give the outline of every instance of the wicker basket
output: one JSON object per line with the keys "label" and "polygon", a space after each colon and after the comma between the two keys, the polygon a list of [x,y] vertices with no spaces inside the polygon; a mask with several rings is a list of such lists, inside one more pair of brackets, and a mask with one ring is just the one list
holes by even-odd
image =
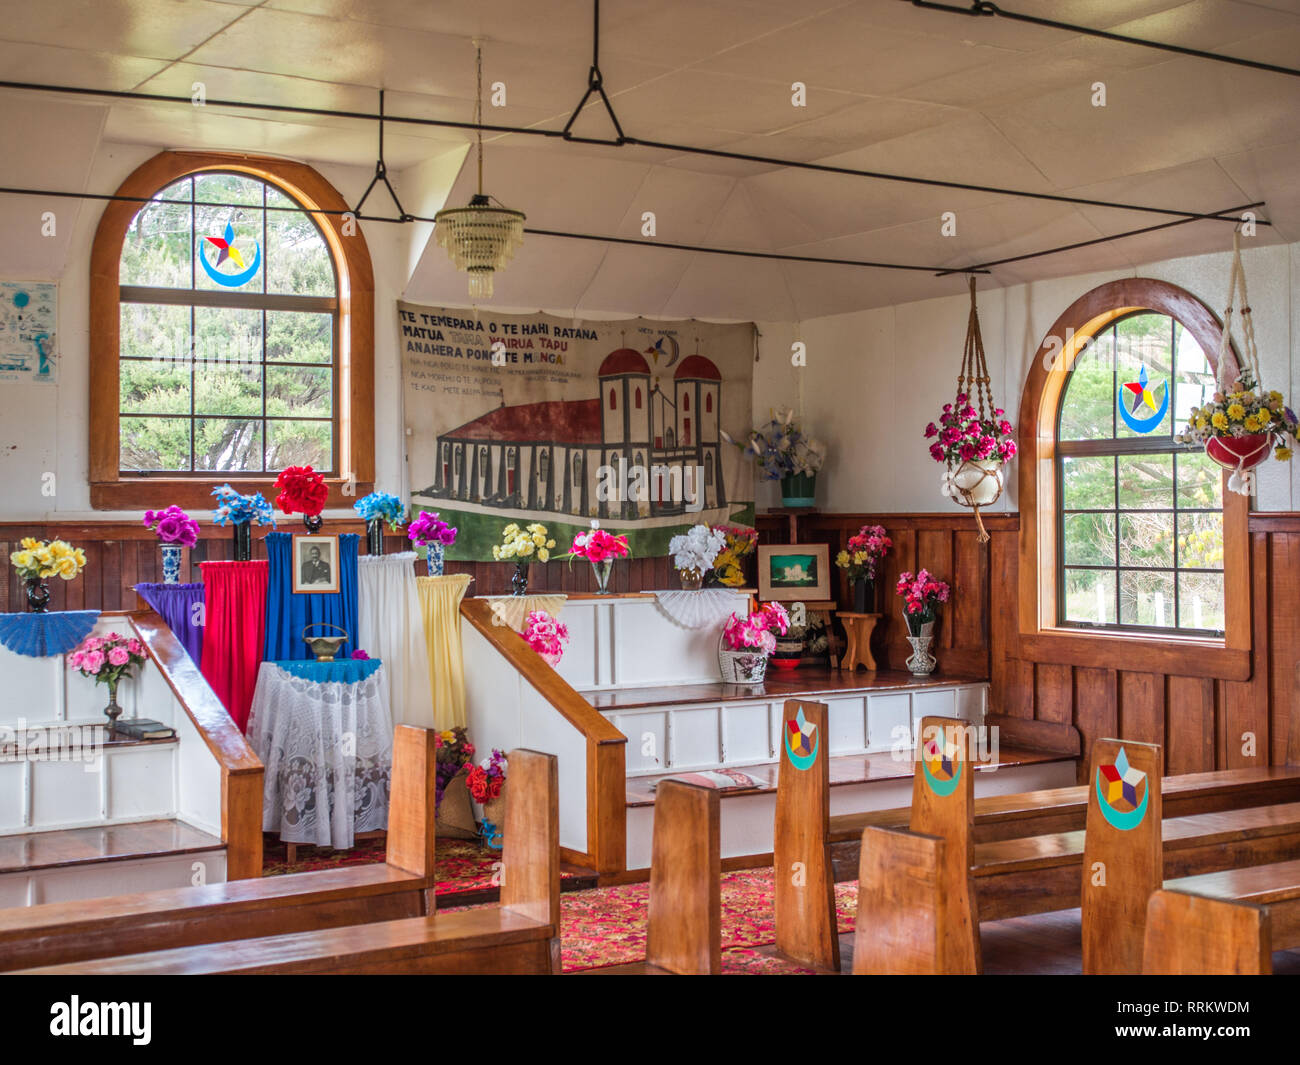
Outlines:
{"label": "wicker basket", "polygon": [[753,684],[762,683],[765,679],[768,657],[764,652],[751,649],[740,651],[731,650],[723,648],[723,634],[719,633],[718,653],[719,666],[723,682],[730,683]]}

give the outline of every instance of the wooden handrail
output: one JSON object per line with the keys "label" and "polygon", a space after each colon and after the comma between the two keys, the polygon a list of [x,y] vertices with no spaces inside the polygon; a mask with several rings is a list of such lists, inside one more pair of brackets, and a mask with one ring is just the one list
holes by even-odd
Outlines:
{"label": "wooden handrail", "polygon": [[[143,644],[150,658],[218,764],[221,775],[222,840],[226,843],[227,879],[234,880],[262,876],[262,803],[264,767],[194,662],[164,620],[150,607],[130,612],[121,612]],[[111,617],[119,612],[104,612]]]}
{"label": "wooden handrail", "polygon": [[517,672],[586,740],[587,851],[561,848],[562,858],[603,872],[622,872],[626,864],[626,737],[570,685],[513,630],[495,619],[486,598],[465,598],[460,605],[460,613]]}

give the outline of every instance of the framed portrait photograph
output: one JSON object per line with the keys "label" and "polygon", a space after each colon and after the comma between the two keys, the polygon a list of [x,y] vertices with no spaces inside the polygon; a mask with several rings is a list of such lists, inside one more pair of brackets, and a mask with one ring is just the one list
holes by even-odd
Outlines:
{"label": "framed portrait photograph", "polygon": [[786,602],[829,600],[830,595],[829,546],[825,544],[796,544],[792,545],[759,545],[758,550],[758,583],[760,600],[770,600]]}
{"label": "framed portrait photograph", "polygon": [[310,535],[294,535],[292,547],[293,569],[293,593],[300,594],[338,593],[339,589],[339,548],[337,535]]}

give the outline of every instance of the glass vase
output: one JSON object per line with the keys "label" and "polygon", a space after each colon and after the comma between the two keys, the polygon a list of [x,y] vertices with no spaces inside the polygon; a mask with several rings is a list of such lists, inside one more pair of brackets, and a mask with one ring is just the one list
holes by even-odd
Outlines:
{"label": "glass vase", "polygon": [[592,560],[591,564],[596,577],[596,593],[602,595],[609,594],[608,584],[612,572],[613,558],[598,562]]}
{"label": "glass vase", "polygon": [[929,676],[937,666],[937,659],[929,651],[933,639],[928,636],[909,636],[907,639],[913,650],[913,654],[906,659],[906,665],[911,673],[916,676]]}
{"label": "glass vase", "polygon": [[39,577],[24,578],[27,608],[28,612],[37,613],[46,612],[50,596],[50,592],[43,579]]}
{"label": "glass vase", "polygon": [[251,525],[247,522],[232,525],[233,543],[233,557],[235,561],[250,561],[252,557],[251,546]]}
{"label": "glass vase", "polygon": [[179,584],[183,549],[180,544],[172,543],[165,543],[160,545],[162,562],[163,584]]}
{"label": "glass vase", "polygon": [[875,598],[874,580],[860,579],[853,582],[854,605],[853,609],[855,613],[864,614],[874,612]]}
{"label": "glass vase", "polygon": [[323,517],[319,514],[309,515],[303,514],[303,522],[309,534],[315,534],[319,532],[323,525]]}
{"label": "glass vase", "polygon": [[443,544],[437,543],[429,543],[427,547],[426,563],[428,576],[444,576],[445,548]]}
{"label": "glass vase", "polygon": [[528,564],[523,562],[515,562],[515,571],[511,579],[511,583],[514,596],[523,596],[527,594],[528,574]]}
{"label": "glass vase", "polygon": [[373,518],[366,521],[366,532],[367,550],[370,555],[384,555],[383,535],[384,519],[380,518]]}
{"label": "glass vase", "polygon": [[700,590],[703,582],[703,575],[699,570],[691,569],[682,569],[678,571],[683,589],[688,590]]}
{"label": "glass vase", "polygon": [[108,738],[113,739],[116,734],[116,722],[122,712],[122,708],[117,702],[117,689],[121,677],[112,677],[105,681],[109,694],[109,702],[104,712],[109,721],[108,732]]}

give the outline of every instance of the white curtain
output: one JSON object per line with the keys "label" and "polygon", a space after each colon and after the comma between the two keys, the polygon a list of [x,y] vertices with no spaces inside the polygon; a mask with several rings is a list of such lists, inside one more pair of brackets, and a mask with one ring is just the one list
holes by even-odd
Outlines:
{"label": "white curtain", "polygon": [[426,646],[414,568],[417,556],[413,551],[381,556],[363,555],[358,558],[358,646],[372,656],[383,660],[388,677],[393,724],[407,724],[429,728],[434,727],[433,703]]}

